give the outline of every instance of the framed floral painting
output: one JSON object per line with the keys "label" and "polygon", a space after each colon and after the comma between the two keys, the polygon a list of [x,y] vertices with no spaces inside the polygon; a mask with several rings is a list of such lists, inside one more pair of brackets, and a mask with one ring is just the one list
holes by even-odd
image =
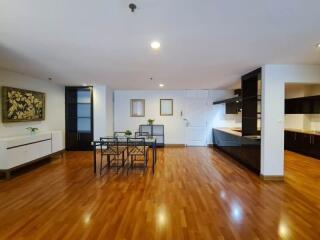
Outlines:
{"label": "framed floral painting", "polygon": [[2,122],[17,122],[38,121],[45,120],[45,93],[38,92],[27,90],[9,87],[2,87]]}

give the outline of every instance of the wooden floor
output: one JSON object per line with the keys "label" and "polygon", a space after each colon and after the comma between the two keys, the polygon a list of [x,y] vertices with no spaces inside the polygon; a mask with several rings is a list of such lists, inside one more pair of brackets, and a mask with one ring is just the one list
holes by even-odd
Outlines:
{"label": "wooden floor", "polygon": [[153,177],[151,169],[144,175],[139,169],[127,175],[110,172],[101,177],[92,175],[91,152],[69,152],[62,158],[41,165],[17,175],[9,181],[0,180],[0,239],[91,239],[200,239],[320,239],[320,161],[286,151],[285,174],[285,182],[264,182],[255,175],[241,166],[219,151],[208,148],[166,148],[159,151],[156,173]]}

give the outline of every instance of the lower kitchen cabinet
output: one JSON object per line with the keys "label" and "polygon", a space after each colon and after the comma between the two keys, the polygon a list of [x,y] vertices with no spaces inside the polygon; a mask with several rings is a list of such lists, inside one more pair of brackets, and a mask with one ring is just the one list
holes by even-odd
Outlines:
{"label": "lower kitchen cabinet", "polygon": [[320,159],[320,136],[318,135],[312,135],[312,139],[311,142],[312,140],[311,149],[311,156],[313,156],[319,159]]}
{"label": "lower kitchen cabinet", "polygon": [[285,149],[299,153],[319,159],[320,159],[320,136],[312,134],[304,133],[289,131],[285,131]]}

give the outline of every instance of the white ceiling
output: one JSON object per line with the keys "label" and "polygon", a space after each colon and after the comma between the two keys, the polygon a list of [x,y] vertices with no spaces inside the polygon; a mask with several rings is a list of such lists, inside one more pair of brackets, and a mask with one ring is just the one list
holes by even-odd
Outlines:
{"label": "white ceiling", "polygon": [[[43,79],[52,77],[54,81],[66,84],[104,83],[116,89],[157,89],[160,82],[168,89],[201,89],[224,88],[234,84],[245,73],[267,63],[281,64],[302,63],[311,64],[320,63],[320,50],[315,47],[320,40],[320,0],[229,0],[103,0],[30,0],[26,1],[10,0],[0,0],[0,66],[12,70]],[[162,46],[160,51],[155,52],[150,49],[151,40],[159,40]],[[128,4],[132,1],[140,8],[134,13],[129,12]],[[153,81],[147,80],[153,76]]]}

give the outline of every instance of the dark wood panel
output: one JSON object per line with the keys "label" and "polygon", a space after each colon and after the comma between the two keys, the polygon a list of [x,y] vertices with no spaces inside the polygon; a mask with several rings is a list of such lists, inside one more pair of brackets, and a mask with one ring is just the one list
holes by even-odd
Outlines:
{"label": "dark wood panel", "polygon": [[[66,111],[65,115],[66,135],[66,150],[92,150],[91,142],[93,141],[93,98],[92,87],[65,87],[65,97]],[[85,90],[90,93],[91,103],[90,112],[91,110],[90,117],[90,132],[80,132],[78,129],[78,119],[81,119],[78,115],[78,108],[77,95],[79,90],[83,91]]]}

